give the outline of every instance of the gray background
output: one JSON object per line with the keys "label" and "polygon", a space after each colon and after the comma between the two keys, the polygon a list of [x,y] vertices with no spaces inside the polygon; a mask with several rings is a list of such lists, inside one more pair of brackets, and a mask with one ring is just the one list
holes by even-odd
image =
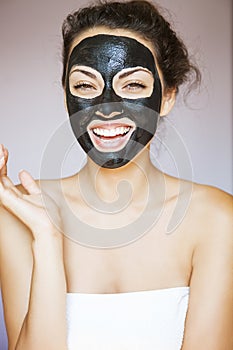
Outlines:
{"label": "gray background", "polygon": [[[34,177],[39,178],[40,162],[44,148],[53,132],[66,118],[66,113],[63,101],[63,93],[60,82],[61,70],[61,42],[60,29],[63,18],[71,11],[88,2],[69,0],[64,1],[46,0],[37,1],[25,0],[0,0],[0,25],[1,59],[0,71],[1,87],[0,110],[0,142],[6,145],[10,151],[9,172],[12,179],[17,182],[17,174],[20,169],[24,168],[30,171]],[[231,45],[232,35],[231,0],[198,0],[194,1],[174,0],[161,0],[160,5],[169,9],[176,29],[181,35],[189,48],[195,56],[203,75],[203,81],[201,90],[190,97],[187,105],[179,98],[170,118],[172,124],[165,122],[158,132],[159,137],[169,144],[169,138],[171,125],[178,131],[190,155],[192,170],[191,179],[197,182],[212,185],[232,193],[232,49]],[[177,173],[168,153],[164,147],[157,147],[155,142],[152,148],[156,153],[158,148],[157,161],[163,170],[172,174],[190,178],[190,174]],[[64,169],[64,176],[78,170],[83,154],[76,146],[70,156]],[[0,311],[0,350],[7,348],[2,316]]]}

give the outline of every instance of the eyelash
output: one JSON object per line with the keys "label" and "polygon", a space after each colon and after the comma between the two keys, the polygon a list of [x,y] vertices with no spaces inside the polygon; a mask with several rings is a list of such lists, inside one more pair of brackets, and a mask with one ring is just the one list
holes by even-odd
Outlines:
{"label": "eyelash", "polygon": [[[79,90],[96,90],[96,88],[92,85],[90,83],[84,82],[79,82],[73,86],[74,89]],[[130,83],[129,83],[124,86],[123,89],[135,90],[139,88],[144,89],[147,87],[141,82],[139,81],[135,81]]]}
{"label": "eyelash", "polygon": [[91,89],[89,88],[96,90],[94,86],[86,82],[80,82],[74,85],[74,89],[83,89],[81,88],[86,89]]}
{"label": "eyelash", "polygon": [[132,87],[130,88],[134,87],[132,88],[138,87],[144,89],[147,87],[141,82],[139,81],[136,81],[129,83],[122,88]]}

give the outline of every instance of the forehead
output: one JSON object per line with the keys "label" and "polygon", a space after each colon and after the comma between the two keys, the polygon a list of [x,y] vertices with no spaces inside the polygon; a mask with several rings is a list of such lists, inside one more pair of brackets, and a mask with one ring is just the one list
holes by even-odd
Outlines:
{"label": "forehead", "polygon": [[131,30],[124,29],[120,28],[112,29],[108,27],[99,25],[101,26],[99,26],[91,28],[89,28],[85,30],[76,36],[73,40],[73,42],[70,48],[70,53],[71,53],[74,47],[78,45],[81,41],[87,38],[93,37],[100,34],[119,36],[131,38],[135,39],[137,41],[142,44],[149,49],[152,53],[154,57],[154,58],[156,62],[155,52],[154,47],[152,42],[145,39],[138,33]]}
{"label": "forehead", "polygon": [[86,65],[97,69],[100,71],[116,71],[122,69],[138,66],[147,67],[153,74],[155,71],[155,63],[152,52],[145,46],[134,38],[104,34],[99,34],[94,36],[85,38],[74,47],[71,53],[69,64],[69,69],[75,65]]}

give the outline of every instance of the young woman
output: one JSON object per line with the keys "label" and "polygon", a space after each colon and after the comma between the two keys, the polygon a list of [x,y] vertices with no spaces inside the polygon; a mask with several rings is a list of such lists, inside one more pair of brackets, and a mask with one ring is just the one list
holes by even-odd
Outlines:
{"label": "young woman", "polygon": [[69,118],[75,136],[87,154],[87,162],[80,172],[70,177],[51,181],[36,181],[25,171],[20,172],[21,185],[15,186],[7,175],[8,150],[1,145],[0,154],[1,181],[0,186],[1,216],[0,225],[0,272],[5,318],[10,350],[44,349],[69,350],[88,349],[231,350],[233,345],[232,333],[233,317],[232,313],[233,267],[232,244],[232,200],[230,196],[217,189],[190,183],[164,174],[152,165],[149,154],[150,142],[156,130],[159,117],[167,115],[172,108],[180,85],[194,72],[198,81],[199,71],[190,63],[186,48],[155,7],[146,1],[110,2],[82,9],[68,16],[63,25],[64,51],[64,71],[62,79]]}

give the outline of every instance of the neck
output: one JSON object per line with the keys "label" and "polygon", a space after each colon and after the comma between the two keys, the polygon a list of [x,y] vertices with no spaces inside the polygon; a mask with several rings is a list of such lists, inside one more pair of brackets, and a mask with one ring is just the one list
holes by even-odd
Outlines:
{"label": "neck", "polygon": [[119,202],[120,197],[124,198],[124,202],[128,197],[128,201],[136,203],[137,202],[141,202],[145,196],[145,191],[148,187],[148,181],[150,184],[153,174],[153,183],[156,182],[156,176],[159,177],[160,172],[155,168],[151,162],[149,154],[149,149],[145,148],[134,160],[119,168],[111,169],[101,168],[89,158],[86,165],[79,174],[80,188],[86,191],[88,188],[88,197],[93,199],[91,202],[95,201],[94,197],[96,196],[102,200],[109,203],[114,202]]}

